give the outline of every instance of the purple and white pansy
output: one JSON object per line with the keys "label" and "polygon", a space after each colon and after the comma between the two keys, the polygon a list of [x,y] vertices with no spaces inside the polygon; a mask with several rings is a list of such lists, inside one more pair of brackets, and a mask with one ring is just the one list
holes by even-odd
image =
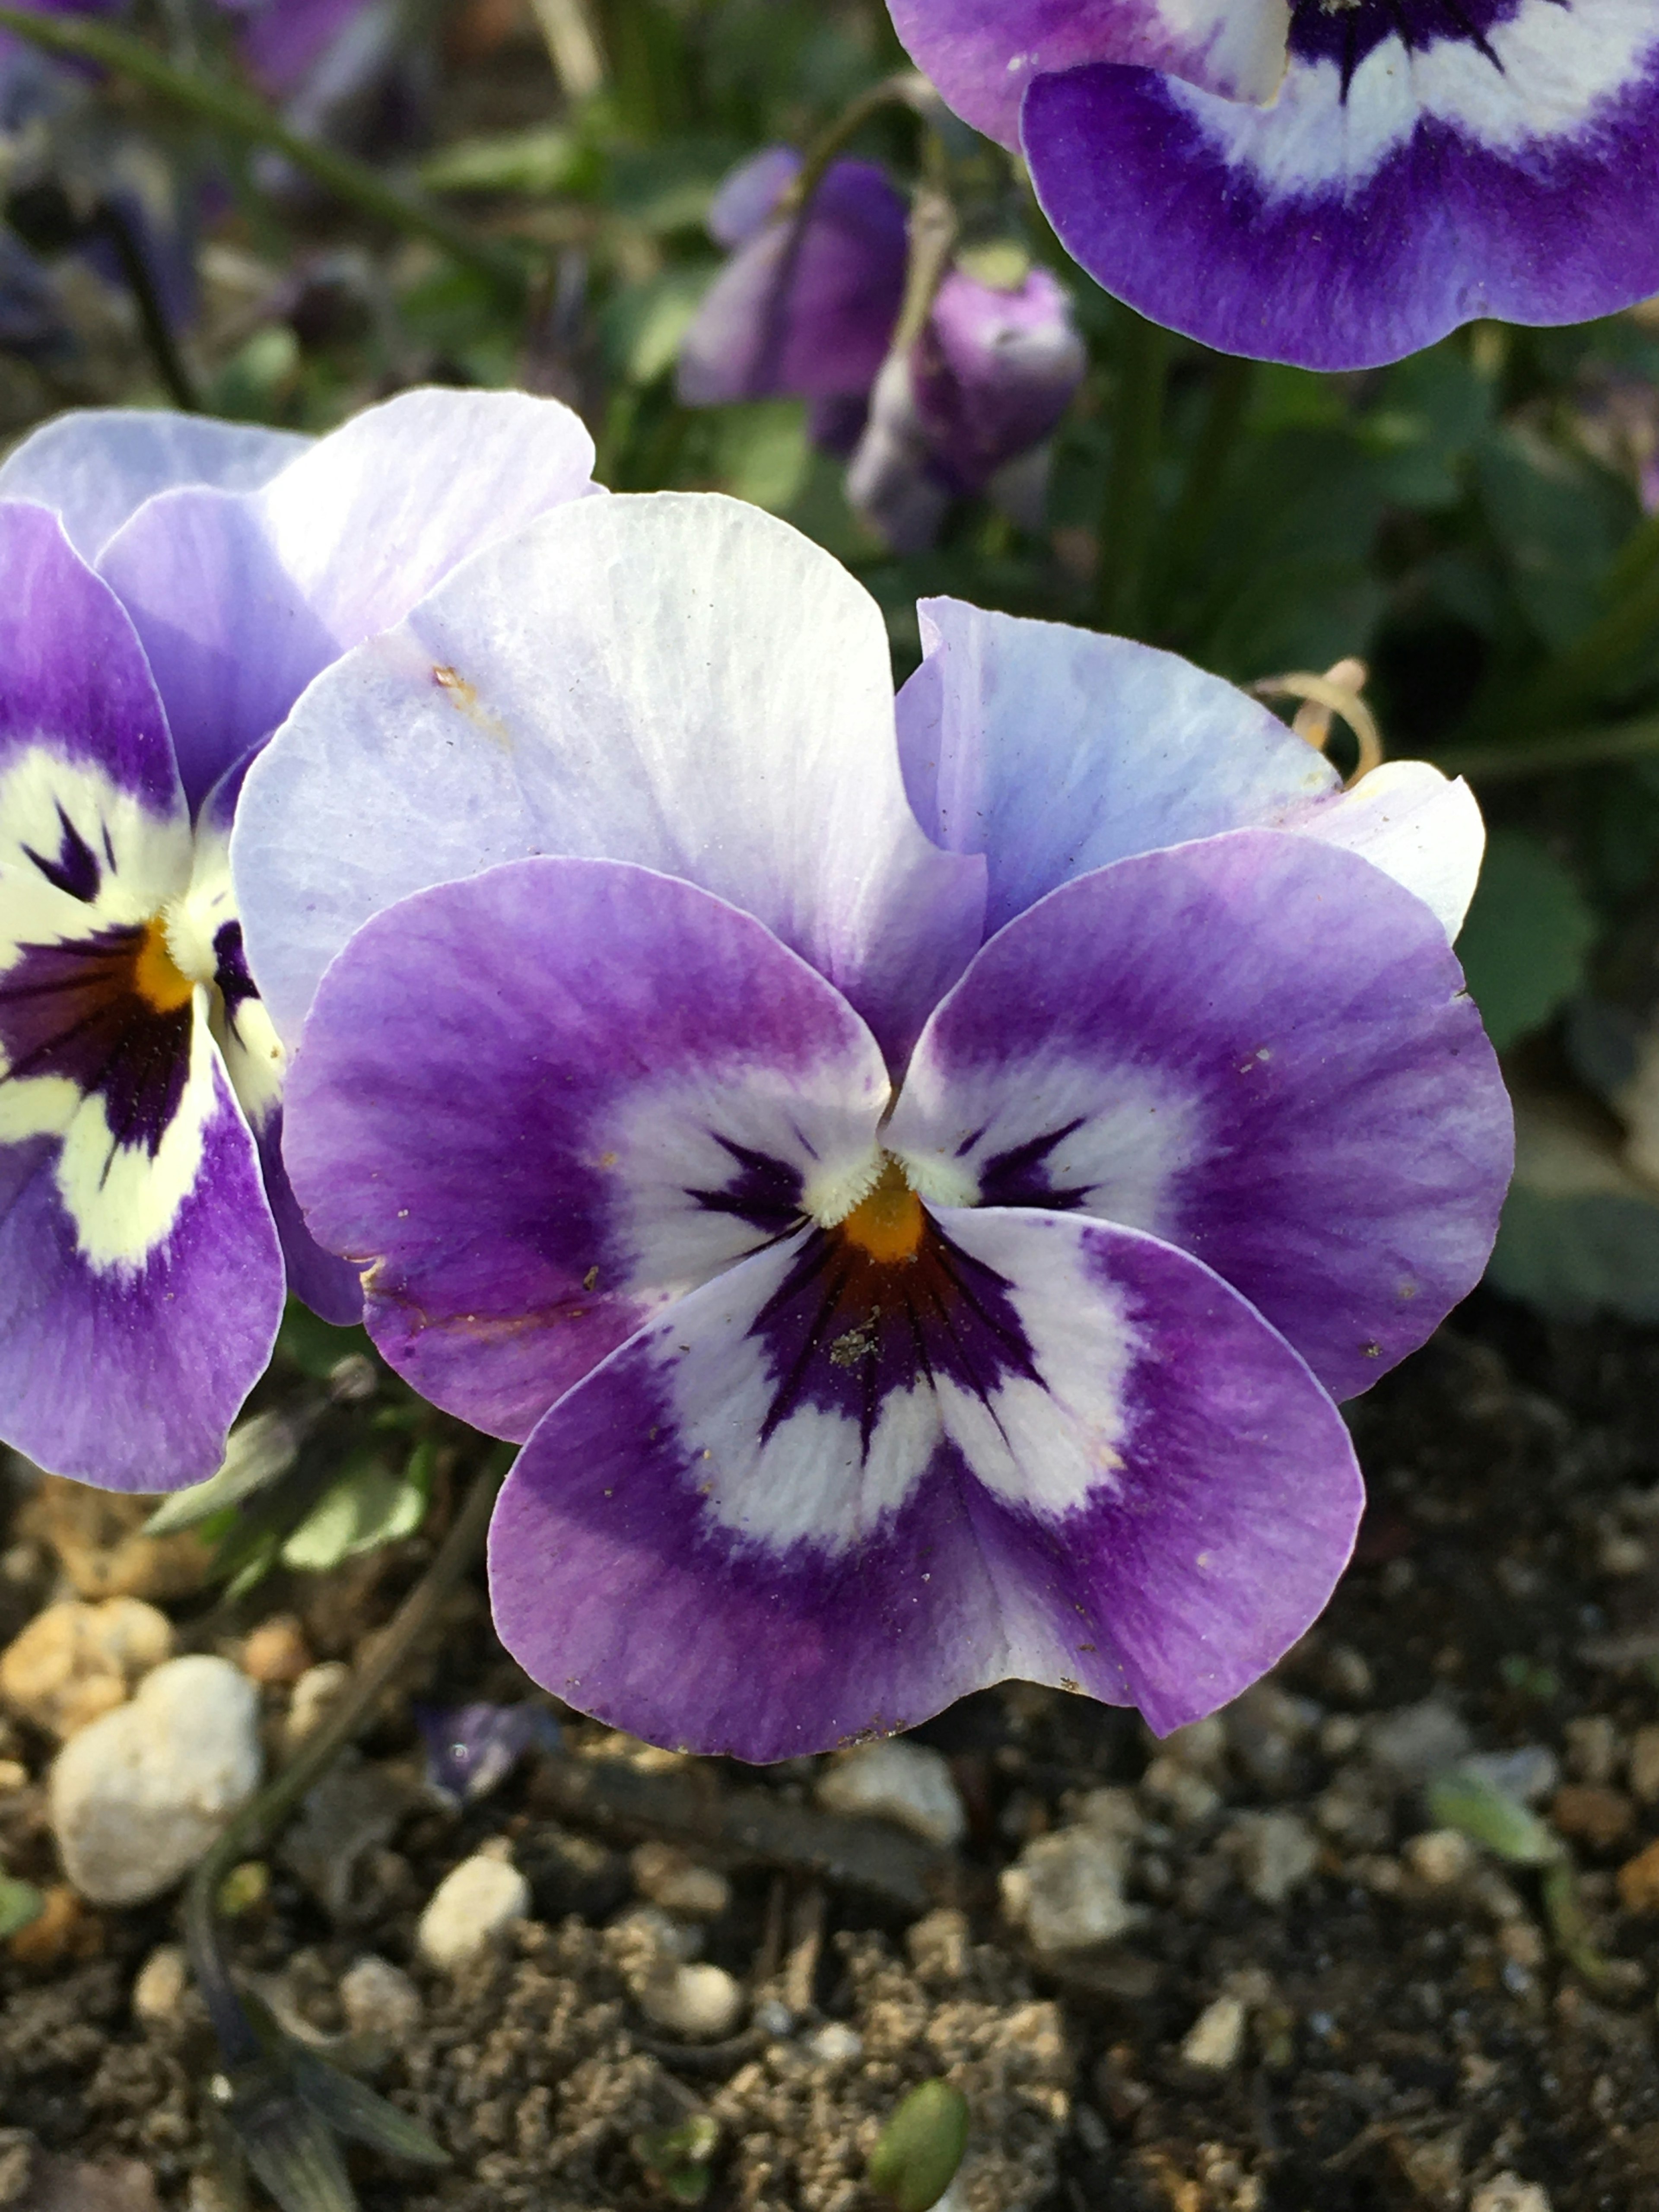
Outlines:
{"label": "purple and white pansy", "polygon": [[1068,251],[1110,291],[1146,315],[1223,350],[1325,369],[1360,368],[1401,357],[1477,316],[1553,325],[1606,314],[1659,289],[1659,0],[890,0],[900,38],[957,112],[1006,145],[1023,147],[1038,196]]}
{"label": "purple and white pansy", "polygon": [[0,703],[0,1435],[46,1468],[112,1487],[159,1491],[203,1479],[220,1462],[228,1424],[268,1360],[288,1283],[329,1319],[354,1320],[362,1310],[357,1275],[309,1238],[283,1171],[279,1144],[284,1050],[251,978],[229,878],[228,839],[247,763],[319,668],[407,609],[459,560],[507,527],[591,490],[592,443],[568,410],[521,396],[411,392],[319,441],[191,418],[116,411],[60,417],[0,467],[0,642],[8,673]]}
{"label": "purple and white pansy", "polygon": [[1508,1103],[1449,945],[1480,861],[1480,819],[1462,787],[1405,763],[1345,794],[1328,765],[1251,700],[1151,648],[938,601],[927,609],[928,659],[895,702],[880,611],[831,558],[763,514],[708,495],[586,501],[469,561],[398,624],[328,668],[249,773],[231,858],[253,962],[283,1033],[305,1029],[289,1093],[287,1163],[314,1234],[365,1269],[368,1326],[391,1361],[435,1402],[524,1446],[496,1510],[490,1568],[497,1626],[532,1674],[570,1702],[648,1737],[763,1761],[913,1723],[972,1687],[1014,1674],[1138,1705],[1160,1730],[1212,1710],[1271,1663],[1319,1612],[1347,1555],[1362,1498],[1336,1404],[1422,1340],[1485,1262],[1510,1161]]}

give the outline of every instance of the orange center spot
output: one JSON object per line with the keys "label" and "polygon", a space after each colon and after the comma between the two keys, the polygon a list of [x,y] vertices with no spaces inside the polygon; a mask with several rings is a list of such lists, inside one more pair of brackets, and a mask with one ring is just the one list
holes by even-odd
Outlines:
{"label": "orange center spot", "polygon": [[157,1012],[172,1013],[190,1001],[195,987],[177,966],[168,949],[164,923],[158,916],[145,926],[134,960],[132,975],[134,988]]}
{"label": "orange center spot", "polygon": [[896,1160],[889,1158],[876,1185],[838,1227],[842,1236],[879,1262],[890,1263],[913,1261],[921,1248],[926,1226],[922,1206]]}

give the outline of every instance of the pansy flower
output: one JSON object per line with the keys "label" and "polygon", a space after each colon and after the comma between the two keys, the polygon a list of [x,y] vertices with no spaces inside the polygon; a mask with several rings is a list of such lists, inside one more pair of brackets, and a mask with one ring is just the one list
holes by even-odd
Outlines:
{"label": "pansy flower", "polygon": [[192,418],[117,411],[64,416],[35,434],[0,470],[0,1436],[49,1468],[113,1487],[156,1491],[203,1479],[218,1465],[228,1424],[269,1358],[286,1281],[329,1319],[354,1320],[362,1308],[356,1275],[308,1238],[283,1174],[279,1146],[283,1050],[250,976],[228,876],[228,841],[246,763],[319,669],[407,609],[463,556],[516,524],[591,490],[592,443],[568,410],[525,396],[405,394],[319,441]]}
{"label": "pansy flower", "polygon": [[[847,486],[852,505],[887,543],[904,551],[931,544],[951,499],[996,489],[1024,521],[1047,487],[1046,445],[1082,380],[1087,360],[1065,289],[1043,269],[1023,269],[1013,283],[993,285],[959,264],[946,270],[921,335],[902,356],[889,358],[904,292],[908,252],[906,205],[880,168],[854,160],[832,163],[801,212],[780,211],[802,163],[788,148],[770,148],[735,170],[716,194],[708,228],[732,252],[683,341],[677,376],[680,399],[694,406],[792,394],[808,398],[816,442],[849,460]],[[1000,471],[1035,459],[1031,488],[998,481]]]}
{"label": "pansy flower", "polygon": [[1332,371],[1403,357],[1477,316],[1554,325],[1605,314],[1659,289],[1659,0],[890,0],[900,37],[948,102],[973,125],[1025,155],[1036,192],[1067,250],[1109,290],[1147,316],[1224,350]]}
{"label": "pansy flower", "polygon": [[287,1162],[314,1233],[366,1269],[368,1327],[392,1362],[433,1401],[522,1446],[490,1541],[496,1625],[521,1663],[562,1698],[647,1737],[762,1761],[912,1723],[974,1686],[1013,1674],[1136,1704],[1163,1729],[1218,1705],[1273,1661],[1321,1609],[1351,1547],[1361,1484],[1336,1404],[1422,1340],[1485,1262],[1510,1162],[1508,1103],[1449,942],[1473,884],[1480,829],[1467,791],[1408,764],[1344,794],[1326,763],[1253,702],[1169,655],[1124,641],[934,602],[927,662],[895,706],[880,611],[829,556],[765,514],[709,495],[591,501],[476,558],[389,631],[326,671],[250,773],[232,860],[255,962],[283,1024],[307,1017],[289,1097]]}

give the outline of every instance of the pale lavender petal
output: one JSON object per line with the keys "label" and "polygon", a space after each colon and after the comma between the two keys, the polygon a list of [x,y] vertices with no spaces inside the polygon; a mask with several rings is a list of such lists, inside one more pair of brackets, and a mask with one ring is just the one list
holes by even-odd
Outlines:
{"label": "pale lavender petal", "polygon": [[523,1666],[563,1699],[652,1741],[761,1762],[914,1725],[959,1696],[1012,1674],[1139,1705],[1159,1731],[1199,1717],[1236,1694],[1304,1631],[1324,1603],[1348,1553],[1362,1497],[1340,1417],[1299,1359],[1237,1294],[1192,1259],[1134,1232],[1049,1214],[942,1214],[910,1268],[837,1272],[836,1233],[809,1230],[693,1292],[634,1338],[548,1413],[508,1476],[490,1536],[491,1597],[501,1635]]}
{"label": "pale lavender petal", "polygon": [[1441,927],[1427,907],[1364,860],[1306,838],[1242,830],[1123,861],[1063,887],[988,944],[919,1044],[884,1142],[908,1163],[920,1189],[945,1202],[1077,1209],[1143,1229],[1196,1254],[1251,1300],[1338,1396],[1352,1395],[1416,1346],[1480,1277],[1513,1160],[1511,1115],[1497,1065]]}
{"label": "pale lavender petal", "polygon": [[1166,72],[1235,100],[1270,101],[1284,76],[1291,14],[1286,0],[889,0],[895,25],[908,51],[954,109],[980,130],[1012,149],[1018,146],[1021,101],[1036,76],[1092,62],[1109,62]]}
{"label": "pale lavender petal", "polygon": [[808,1195],[867,1173],[889,1083],[873,1040],[839,995],[750,918],[680,881],[610,862],[531,859],[424,892],[378,916],[353,940],[324,979],[289,1086],[285,1158],[312,1230],[366,1270],[368,1327],[383,1352],[424,1395],[481,1428],[520,1439],[551,1402],[670,1298],[794,1227]]}
{"label": "pale lavender petal", "polygon": [[1659,169],[1650,157],[1659,117],[1659,17],[1650,0],[1475,0],[1449,9],[1425,0],[1294,11],[1290,72],[1273,105],[1256,110],[1144,70],[1096,66],[1037,78],[1023,109],[1023,139],[1037,194],[1066,248],[1106,289],[1147,316],[1223,350],[1328,370],[1359,368],[1405,356],[1475,317],[1552,325],[1606,315],[1659,289]]}
{"label": "pale lavender petal", "polygon": [[1051,435],[1069,405],[1086,369],[1086,351],[1073,321],[1068,295],[1048,271],[1038,267],[1013,290],[984,284],[957,268],[948,274],[939,288],[929,321],[912,357],[911,374],[920,426],[951,488],[962,492],[980,492],[1000,468]]}
{"label": "pale lavender petal", "polygon": [[899,775],[888,635],[877,603],[829,554],[757,508],[712,495],[659,494],[578,501],[466,564],[396,629],[344,659],[314,684],[248,775],[231,853],[252,967],[280,1032],[292,1042],[324,969],[363,921],[413,890],[537,851],[628,860],[687,879],[752,914],[845,993],[896,1057],[980,941],[984,863],[938,850],[916,826]]}
{"label": "pale lavender petal", "polygon": [[23,500],[48,507],[58,514],[71,543],[88,562],[94,562],[111,537],[151,495],[189,483],[239,491],[256,489],[305,451],[313,441],[295,433],[153,410],[102,409],[70,411],[57,416],[27,436],[0,465],[0,500]]}
{"label": "pale lavender petal", "polygon": [[347,649],[396,623],[460,561],[539,515],[592,492],[592,441],[577,416],[557,402],[515,392],[411,391],[350,419],[253,494],[179,489],[149,501],[106,545],[99,565],[131,612],[166,702],[186,788],[194,805],[232,763],[271,732],[312,678]]}
{"label": "pale lavender petal", "polygon": [[782,196],[801,171],[801,156],[791,148],[778,146],[765,149],[729,173],[716,191],[707,220],[707,228],[716,243],[730,251],[742,244],[766,224]]}

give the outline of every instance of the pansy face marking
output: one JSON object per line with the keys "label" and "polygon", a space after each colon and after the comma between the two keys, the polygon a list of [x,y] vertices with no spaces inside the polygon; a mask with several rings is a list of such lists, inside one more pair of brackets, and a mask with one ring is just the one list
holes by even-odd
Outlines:
{"label": "pansy face marking", "polygon": [[1632,303],[1659,287],[1659,177],[1650,155],[1659,117],[1659,9],[1651,0],[892,0],[908,48],[958,112],[1027,155],[1036,191],[1067,249],[1110,290],[1150,317],[1225,350],[1328,370],[1396,360],[1480,315],[1535,325],[1583,320]]}

